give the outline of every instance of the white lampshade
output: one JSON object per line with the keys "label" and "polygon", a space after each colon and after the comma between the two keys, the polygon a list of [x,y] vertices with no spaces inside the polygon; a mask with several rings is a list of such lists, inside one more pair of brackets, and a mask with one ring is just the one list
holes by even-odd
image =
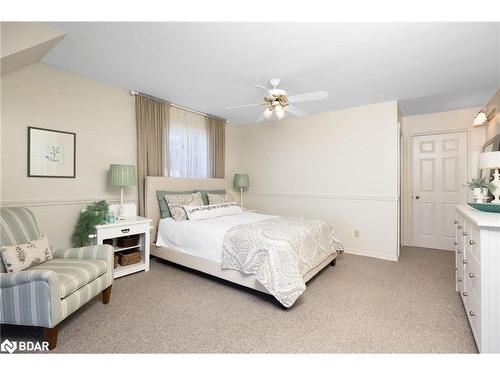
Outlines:
{"label": "white lampshade", "polygon": [[263,113],[263,117],[267,119],[269,119],[272,115],[272,110],[269,108],[267,108]]}
{"label": "white lampshade", "polygon": [[284,109],[281,105],[277,105],[275,108],[275,110],[277,118],[281,120],[282,119],[285,117],[285,113]]}
{"label": "white lampshade", "polygon": [[500,151],[496,151],[492,152],[485,152],[480,154],[479,157],[479,169],[495,169],[500,168]]}
{"label": "white lampshade", "polygon": [[482,109],[476,116],[474,119],[473,126],[479,126],[485,124],[487,121],[487,117],[484,111]]}

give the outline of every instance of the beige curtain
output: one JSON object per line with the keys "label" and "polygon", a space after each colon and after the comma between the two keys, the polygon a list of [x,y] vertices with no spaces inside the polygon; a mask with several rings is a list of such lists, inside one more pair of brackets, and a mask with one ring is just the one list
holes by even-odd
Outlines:
{"label": "beige curtain", "polygon": [[208,158],[208,176],[215,178],[225,178],[225,132],[226,122],[221,119],[210,117],[207,118]]}
{"label": "beige curtain", "polygon": [[137,161],[139,208],[139,215],[144,216],[145,199],[144,192],[146,176],[157,176],[168,175],[168,149],[169,117],[170,107],[169,103],[165,102],[141,95],[137,95],[135,99],[137,138]]}

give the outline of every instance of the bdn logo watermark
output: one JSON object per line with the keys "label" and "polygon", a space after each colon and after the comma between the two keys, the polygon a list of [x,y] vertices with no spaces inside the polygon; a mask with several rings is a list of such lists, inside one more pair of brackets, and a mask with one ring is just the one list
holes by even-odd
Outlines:
{"label": "bdn logo watermark", "polygon": [[15,352],[16,350],[20,352],[29,351],[29,352],[40,351],[48,351],[48,342],[44,342],[20,341],[11,341],[7,339],[1,343],[0,348],[0,352],[7,352],[11,354]]}

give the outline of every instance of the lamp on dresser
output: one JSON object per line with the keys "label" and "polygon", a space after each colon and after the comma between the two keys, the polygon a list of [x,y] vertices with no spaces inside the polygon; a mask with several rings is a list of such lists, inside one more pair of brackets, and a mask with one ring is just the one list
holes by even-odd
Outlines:
{"label": "lamp on dresser", "polygon": [[234,187],[239,188],[240,190],[240,207],[243,208],[243,190],[249,187],[249,175],[247,174],[235,174],[234,177]]}
{"label": "lamp on dresser", "polygon": [[115,186],[121,186],[121,196],[118,220],[124,220],[125,218],[123,203],[123,195],[124,187],[137,185],[137,176],[135,166],[133,165],[111,164],[108,175],[108,181],[110,185]]}
{"label": "lamp on dresser", "polygon": [[487,169],[489,170],[494,169],[495,171],[493,175],[494,179],[490,182],[496,187],[492,190],[490,190],[495,199],[490,202],[496,204],[500,204],[500,176],[499,172],[500,166],[500,151],[494,151],[492,152],[484,152],[479,155],[479,169]]}

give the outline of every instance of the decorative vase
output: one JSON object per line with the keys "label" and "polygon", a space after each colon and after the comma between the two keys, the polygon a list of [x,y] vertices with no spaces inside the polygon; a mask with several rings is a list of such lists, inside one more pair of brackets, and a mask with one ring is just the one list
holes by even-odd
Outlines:
{"label": "decorative vase", "polygon": [[472,190],[474,198],[476,201],[476,203],[483,203],[484,200],[487,199],[488,193],[488,189],[486,188],[475,188]]}

